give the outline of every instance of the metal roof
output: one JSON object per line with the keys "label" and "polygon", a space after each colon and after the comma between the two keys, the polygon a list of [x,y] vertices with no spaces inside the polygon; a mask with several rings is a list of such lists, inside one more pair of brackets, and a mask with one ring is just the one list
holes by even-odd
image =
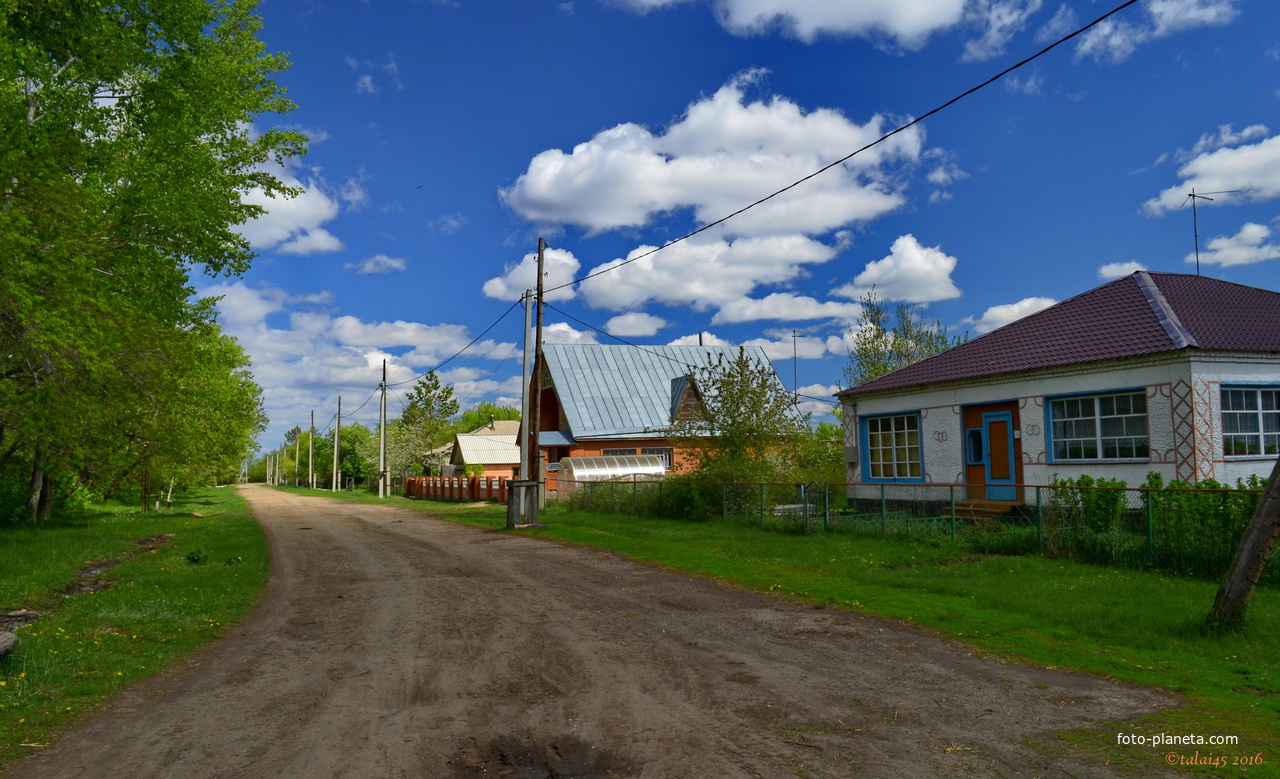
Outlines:
{"label": "metal roof", "polygon": [[[673,380],[684,378],[697,369],[713,365],[723,356],[726,361],[736,358],[739,348],[743,348],[751,359],[773,372],[772,365],[761,346],[646,346],[583,344],[550,344],[543,346],[546,364],[573,437],[579,440],[588,439],[663,437],[671,424],[673,389],[684,385]],[[779,380],[779,389],[785,392]]]}
{"label": "metal roof", "polygon": [[513,434],[491,434],[487,435],[467,434],[457,434],[451,459],[452,463],[469,465],[484,464],[502,465],[520,463],[520,449],[517,443],[517,436]]}
{"label": "metal roof", "polygon": [[879,391],[1160,353],[1192,348],[1250,352],[1280,353],[1280,293],[1194,275],[1139,271],[1088,291],[926,359],[841,392],[839,396],[853,396]]}

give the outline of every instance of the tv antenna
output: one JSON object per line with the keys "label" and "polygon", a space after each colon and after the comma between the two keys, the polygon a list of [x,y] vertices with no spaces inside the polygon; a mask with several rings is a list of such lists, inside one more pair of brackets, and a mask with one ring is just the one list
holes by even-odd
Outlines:
{"label": "tv antenna", "polygon": [[[1210,201],[1215,200],[1209,195],[1226,194],[1238,192],[1241,190],[1218,191],[1203,193],[1196,193],[1194,187],[1187,197],[1191,202],[1193,207],[1193,232],[1195,244],[1196,272],[1198,277],[1200,274],[1200,264],[1198,240],[1198,223],[1197,200],[1202,199]],[[1185,208],[1186,201],[1182,204]]]}

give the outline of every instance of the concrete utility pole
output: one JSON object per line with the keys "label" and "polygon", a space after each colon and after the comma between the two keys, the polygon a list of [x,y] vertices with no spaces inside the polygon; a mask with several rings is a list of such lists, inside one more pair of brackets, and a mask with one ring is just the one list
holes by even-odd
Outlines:
{"label": "concrete utility pole", "polygon": [[297,487],[299,483],[300,453],[300,435],[295,441],[295,465],[294,482],[293,486]]}
{"label": "concrete utility pole", "polygon": [[331,488],[332,493],[338,491],[340,487],[340,439],[341,417],[341,395],[338,400],[334,442],[333,467],[333,474]]}
{"label": "concrete utility pole", "polygon": [[314,437],[315,433],[314,410],[311,410],[311,420],[309,436],[309,488],[315,490],[314,453]]}
{"label": "concrete utility pole", "polygon": [[533,310],[534,290],[526,290],[524,294],[525,310],[524,348],[522,374],[523,379],[521,412],[522,416],[520,475],[520,479],[528,479],[530,472],[530,415],[531,394],[530,389],[533,342]]}
{"label": "concrete utility pole", "polygon": [[387,423],[386,412],[386,392],[387,388],[386,371],[386,361],[384,358],[382,369],[380,420],[379,474],[379,498],[387,498],[389,493],[389,486],[387,482],[386,441],[386,427]]}
{"label": "concrete utility pole", "polygon": [[530,433],[528,446],[529,474],[525,478],[535,481],[535,498],[528,503],[532,510],[526,512],[526,523],[535,523],[543,487],[543,471],[539,448],[542,379],[543,365],[543,313],[545,240],[540,237],[538,243],[536,291],[536,317],[535,352],[530,387],[530,417],[528,423]]}

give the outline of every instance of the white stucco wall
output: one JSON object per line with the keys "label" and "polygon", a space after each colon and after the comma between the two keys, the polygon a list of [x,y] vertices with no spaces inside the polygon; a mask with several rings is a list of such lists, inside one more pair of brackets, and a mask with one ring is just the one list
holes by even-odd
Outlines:
{"label": "white stucco wall", "polygon": [[[1021,437],[1023,484],[1048,484],[1055,474],[1067,479],[1086,475],[1122,480],[1134,487],[1144,482],[1151,471],[1159,472],[1167,482],[1178,477],[1191,482],[1211,478],[1231,484],[1252,474],[1269,475],[1275,458],[1224,459],[1222,445],[1219,389],[1225,384],[1280,386],[1280,356],[1184,352],[1091,365],[1087,371],[1078,366],[989,380],[941,385],[915,392],[894,392],[844,399],[845,447],[858,447],[859,418],[887,414],[920,412],[925,484],[964,483],[962,410],[964,406],[1017,400],[1019,409],[1017,430]],[[1140,459],[1052,462],[1048,450],[1048,423],[1045,412],[1045,397],[1144,389],[1147,399],[1149,457]],[[857,462],[846,458],[850,483],[862,482],[861,453]]]}

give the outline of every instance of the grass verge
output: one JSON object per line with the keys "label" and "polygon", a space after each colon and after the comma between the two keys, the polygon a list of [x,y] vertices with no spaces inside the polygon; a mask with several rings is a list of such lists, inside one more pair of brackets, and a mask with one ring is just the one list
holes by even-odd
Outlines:
{"label": "grass verge", "polygon": [[[1196,776],[1280,776],[1280,592],[1262,588],[1255,593],[1244,632],[1217,636],[1200,628],[1218,584],[1139,571],[1106,568],[1044,558],[976,555],[949,540],[921,536],[906,538],[835,534],[806,537],[763,532],[736,520],[689,522],[566,511],[553,505],[542,516],[549,526],[517,532],[616,551],[632,558],[807,602],[901,619],[934,630],[997,660],[1089,672],[1178,692],[1187,704],[1130,722],[1107,723],[1101,728],[1058,734],[1031,745],[1047,754],[1068,750],[1089,752],[1125,776],[1143,776],[1163,772],[1171,762],[1200,760],[1202,764],[1173,766]],[[505,526],[505,508],[395,499],[397,504],[474,526],[497,529]],[[1157,736],[1236,738],[1235,745],[1185,744],[1155,747],[1149,743]],[[340,499],[378,503],[376,496],[340,494]],[[1149,744],[1119,743],[1120,736],[1145,738]]]}
{"label": "grass verge", "polygon": [[41,612],[38,620],[12,629],[19,639],[16,649],[0,663],[0,769],[42,747],[129,682],[165,669],[219,635],[255,603],[266,586],[269,563],[265,542],[244,501],[231,488],[198,490],[177,497],[174,508],[145,513],[110,505],[47,522],[0,524],[0,615],[23,608]]}

